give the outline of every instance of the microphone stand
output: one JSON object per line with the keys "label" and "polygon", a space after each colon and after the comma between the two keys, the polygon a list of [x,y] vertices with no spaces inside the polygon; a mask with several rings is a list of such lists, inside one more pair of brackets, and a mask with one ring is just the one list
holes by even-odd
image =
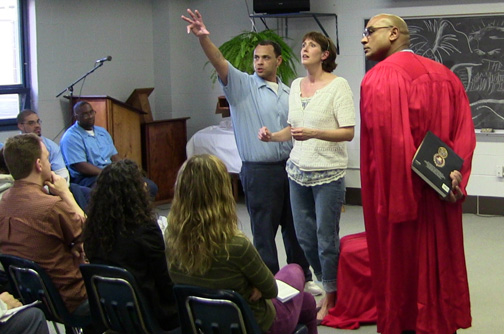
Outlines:
{"label": "microphone stand", "polygon": [[89,71],[74,82],[69,86],[60,92],[56,97],[57,98],[63,94],[64,92],[68,91],[70,92],[70,96],[69,98],[71,102],[73,100],[73,96],[74,86],[76,84],[87,77],[88,75],[92,73],[97,69],[102,66],[103,66],[103,61],[100,61],[98,65],[94,64],[96,65]]}

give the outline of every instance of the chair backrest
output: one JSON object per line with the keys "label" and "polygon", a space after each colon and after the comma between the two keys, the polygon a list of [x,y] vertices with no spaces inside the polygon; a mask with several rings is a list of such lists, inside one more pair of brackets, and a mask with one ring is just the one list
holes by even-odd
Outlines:
{"label": "chair backrest", "polygon": [[44,312],[48,320],[63,323],[71,327],[83,328],[91,323],[91,316],[74,316],[70,314],[59,293],[52,281],[45,271],[36,262],[12,255],[0,254],[0,261],[8,275],[9,281],[12,287],[16,289],[19,297],[25,305],[37,301],[43,302],[41,308]]}
{"label": "chair backrest", "polygon": [[195,334],[204,333],[235,334],[260,334],[261,331],[248,304],[240,294],[232,290],[215,290],[194,286],[175,284],[174,291],[178,306],[182,332]]}
{"label": "chair backrest", "polygon": [[161,328],[153,316],[149,305],[142,294],[132,274],[125,269],[111,266],[95,264],[81,264],[80,269],[85,282],[92,315],[96,322],[103,324],[109,330],[124,333],[140,333],[144,334],[159,333],[166,333]]}

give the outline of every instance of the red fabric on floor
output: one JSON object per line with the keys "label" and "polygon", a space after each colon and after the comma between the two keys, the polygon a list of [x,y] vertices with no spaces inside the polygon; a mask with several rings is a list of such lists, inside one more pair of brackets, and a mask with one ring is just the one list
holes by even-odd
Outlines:
{"label": "red fabric on floor", "polygon": [[372,291],[371,273],[369,263],[369,257],[365,232],[349,235],[341,238],[340,249],[340,255],[338,268],[337,299],[336,305],[329,312],[322,322],[323,325],[344,329],[355,329],[359,328],[361,323],[376,323],[377,319],[377,312],[375,300]]}

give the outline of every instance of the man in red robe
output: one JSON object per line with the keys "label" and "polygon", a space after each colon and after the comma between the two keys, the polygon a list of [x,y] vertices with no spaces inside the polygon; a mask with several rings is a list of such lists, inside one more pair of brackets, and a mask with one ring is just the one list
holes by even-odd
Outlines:
{"label": "man in red robe", "polygon": [[[463,243],[462,218],[462,201],[465,197],[476,140],[470,107],[464,88],[459,79],[444,65],[414,54],[409,48],[410,44],[408,27],[402,18],[388,14],[379,14],[369,21],[361,39],[367,59],[380,62],[366,74],[361,84],[361,168],[362,198],[373,284],[378,313],[378,332],[385,334],[452,334],[459,328],[471,327],[470,302]],[[411,170],[412,157],[429,129],[464,159],[463,168],[451,173],[452,191],[444,200],[426,183]]]}

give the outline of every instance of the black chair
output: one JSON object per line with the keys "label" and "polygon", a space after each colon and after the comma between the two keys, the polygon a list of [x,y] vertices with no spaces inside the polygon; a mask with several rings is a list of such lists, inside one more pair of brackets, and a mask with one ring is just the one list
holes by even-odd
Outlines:
{"label": "black chair", "polygon": [[[243,297],[238,293],[232,290],[218,290],[210,289],[194,286],[175,284],[174,290],[178,306],[182,332],[185,334],[197,334],[201,333],[216,334],[260,334],[262,333],[249,306]],[[298,324],[293,334],[304,334],[308,333],[306,326]]]}
{"label": "black chair", "polygon": [[158,334],[173,333],[178,331],[164,331],[153,316],[150,306],[140,290],[132,274],[125,269],[111,266],[95,264],[81,264],[80,269],[84,279],[87,291],[93,319],[102,324],[110,331],[115,332],[133,334]]}
{"label": "black chair", "polygon": [[8,275],[9,281],[12,287],[16,289],[18,296],[25,305],[37,301],[41,301],[40,307],[44,312],[47,319],[53,322],[56,332],[59,334],[58,326],[54,322],[62,323],[74,333],[81,333],[82,329],[91,323],[91,316],[76,316],[71,314],[66,307],[58,291],[50,278],[47,274],[39,265],[32,261],[12,255],[0,254],[0,261]]}

